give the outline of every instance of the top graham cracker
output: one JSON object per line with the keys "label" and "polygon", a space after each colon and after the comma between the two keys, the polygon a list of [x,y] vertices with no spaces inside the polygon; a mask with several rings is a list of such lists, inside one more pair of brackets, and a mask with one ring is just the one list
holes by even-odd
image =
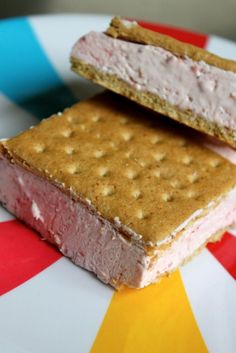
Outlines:
{"label": "top graham cracker", "polygon": [[1,149],[12,162],[19,164],[56,184],[62,191],[85,203],[92,212],[97,212],[99,216],[107,219],[117,227],[121,225],[125,226],[127,237],[133,233],[138,234],[141,242],[151,246],[163,241],[196,211],[200,209],[207,213],[209,204],[229,192],[236,185],[236,167],[199,143],[191,130],[172,121],[167,121],[163,118],[156,119],[156,114],[112,93],[104,93],[91,99],[77,104],[61,113],[43,121],[37,126],[17,136],[2,143]]}
{"label": "top graham cracker", "polygon": [[105,33],[113,37],[136,43],[155,46],[160,47],[173,53],[181,57],[188,57],[195,61],[204,61],[209,65],[214,66],[227,71],[231,71],[236,73],[236,63],[235,61],[222,58],[203,49],[190,44],[179,41],[169,36],[144,28],[140,26],[135,22],[127,21],[117,17],[114,17],[111,22],[110,26]]}

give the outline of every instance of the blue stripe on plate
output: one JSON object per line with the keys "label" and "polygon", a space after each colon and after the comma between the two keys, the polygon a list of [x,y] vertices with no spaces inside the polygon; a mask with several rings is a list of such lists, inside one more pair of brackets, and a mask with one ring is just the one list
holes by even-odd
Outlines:
{"label": "blue stripe on plate", "polygon": [[36,37],[26,17],[17,19],[5,20],[0,21],[0,90],[4,94],[11,100],[29,112],[40,118],[46,117],[74,103],[76,99],[60,78],[47,57]]}

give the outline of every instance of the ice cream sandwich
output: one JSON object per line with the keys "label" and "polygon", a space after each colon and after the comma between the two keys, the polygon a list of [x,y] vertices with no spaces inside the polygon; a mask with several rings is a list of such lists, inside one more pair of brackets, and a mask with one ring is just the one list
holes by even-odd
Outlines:
{"label": "ice cream sandwich", "polygon": [[194,135],[194,131],[161,116],[157,119],[156,114],[129,101],[112,93],[108,92],[79,103],[61,113],[44,120],[40,124],[13,138],[0,142],[0,202],[12,213],[40,233],[43,238],[56,245],[64,255],[68,257],[76,264],[96,274],[102,281],[116,287],[125,286],[140,288],[157,281],[163,276],[168,275],[231,225],[235,223],[236,215],[236,166],[203,146]]}
{"label": "ice cream sandwich", "polygon": [[115,92],[130,98],[138,103],[196,129],[218,138],[236,148],[236,62],[221,58],[195,46],[178,41],[168,36],[157,33],[141,27],[135,22],[114,18],[106,33],[96,32],[91,32],[79,39],[72,49],[71,57],[72,69],[77,73]]}

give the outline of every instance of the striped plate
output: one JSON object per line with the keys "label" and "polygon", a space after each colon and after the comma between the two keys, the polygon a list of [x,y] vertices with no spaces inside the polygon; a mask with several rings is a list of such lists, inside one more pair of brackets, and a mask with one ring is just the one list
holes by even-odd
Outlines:
{"label": "striped plate", "polygon": [[[127,290],[117,293],[101,283],[91,274],[75,266],[52,247],[41,240],[29,229],[0,208],[0,352],[5,353],[143,353],[174,353],[204,352],[219,353],[236,353],[236,304],[236,239],[233,231],[225,234],[221,242],[210,246],[191,262],[169,278],[163,280],[158,284],[139,291]],[[38,122],[42,118],[94,93],[99,89],[70,73],[68,58],[71,47],[78,37],[92,29],[101,31],[107,27],[110,17],[93,15],[57,15],[20,18],[0,21],[0,138],[11,136]],[[214,36],[208,36],[154,24],[141,23],[145,26],[208,49],[213,52],[231,58],[236,58],[236,44]]]}

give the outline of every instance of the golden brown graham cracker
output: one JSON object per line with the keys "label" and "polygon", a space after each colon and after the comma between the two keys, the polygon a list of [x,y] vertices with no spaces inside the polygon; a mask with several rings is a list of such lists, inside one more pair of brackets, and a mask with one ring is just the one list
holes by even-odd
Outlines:
{"label": "golden brown graham cracker", "polygon": [[[147,91],[140,91],[114,75],[102,71],[77,58],[71,57],[72,70],[86,78],[95,82],[106,88],[107,88],[132,100],[157,112],[167,116],[195,129],[204,132],[221,140],[236,148],[236,133],[234,130],[222,125],[220,126],[212,121],[207,121],[206,119],[190,110],[182,110],[177,107],[172,105],[166,100],[162,99],[157,95]],[[205,50],[186,43],[181,42],[175,39],[144,28],[135,23],[134,24],[124,25],[124,21],[118,18],[114,18],[106,32],[110,36],[124,40],[134,42],[141,44],[157,46],[169,51],[180,57],[188,57],[195,61],[203,61],[208,64],[219,68],[225,70],[236,72],[236,62],[229,60],[223,59]]]}
{"label": "golden brown graham cracker", "polygon": [[189,130],[171,121],[156,117],[153,113],[141,108],[121,97],[109,93],[105,93],[89,100],[77,104],[66,110],[60,115],[55,115],[43,121],[37,126],[9,140],[2,142],[1,152],[14,162],[20,164],[57,185],[62,191],[87,204],[91,211],[108,220],[128,237],[132,237],[132,231],[139,235],[141,243],[152,246],[162,241],[195,212],[202,209],[198,217],[208,212],[219,200],[235,186],[236,174],[236,167],[224,159],[209,150],[194,139]]}

